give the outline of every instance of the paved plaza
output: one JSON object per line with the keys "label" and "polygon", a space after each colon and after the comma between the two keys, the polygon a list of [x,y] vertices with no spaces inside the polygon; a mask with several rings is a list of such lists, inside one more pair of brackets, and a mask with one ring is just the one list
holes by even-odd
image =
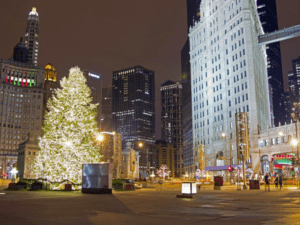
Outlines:
{"label": "paved plaza", "polygon": [[209,225],[218,224],[238,225],[239,224],[247,225],[254,224],[300,224],[300,191],[296,190],[271,190],[271,192],[265,192],[262,190],[249,190],[243,191],[231,190],[212,191],[214,190],[202,190],[195,195],[193,199],[180,199],[175,197],[181,191],[169,189],[165,191],[147,188],[138,190],[117,192],[114,190],[112,195],[83,194],[77,191],[72,192],[52,191],[10,191],[0,190],[0,201],[1,208],[0,215],[0,224],[27,224],[133,224],[205,224]]}

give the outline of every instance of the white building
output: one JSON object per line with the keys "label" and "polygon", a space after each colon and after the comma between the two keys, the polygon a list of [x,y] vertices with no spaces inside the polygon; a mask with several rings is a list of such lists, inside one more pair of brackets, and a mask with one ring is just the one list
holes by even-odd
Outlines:
{"label": "white building", "polygon": [[[233,163],[237,163],[235,137],[235,112],[248,112],[249,116],[249,132],[251,136],[250,143],[251,151],[258,146],[257,133],[261,130],[265,130],[270,122],[270,113],[267,70],[266,50],[264,46],[258,46],[257,36],[264,33],[257,13],[256,0],[229,0],[225,1],[209,0],[203,0],[200,5],[201,19],[195,26],[190,28],[190,47],[191,81],[193,120],[193,141],[195,166],[198,166],[197,158],[196,154],[197,150],[197,146],[201,143],[205,145],[205,158],[206,166],[212,166],[229,165],[229,140],[231,138]],[[221,137],[221,132],[225,132],[227,137],[226,142]],[[259,163],[259,159],[252,158],[253,163]],[[195,171],[185,171],[193,176]]]}

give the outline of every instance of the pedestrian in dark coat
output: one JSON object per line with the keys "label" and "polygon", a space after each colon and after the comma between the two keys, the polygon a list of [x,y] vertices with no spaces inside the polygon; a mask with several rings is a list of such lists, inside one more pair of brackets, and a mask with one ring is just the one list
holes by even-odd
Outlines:
{"label": "pedestrian in dark coat", "polygon": [[275,178],[274,183],[277,190],[278,188],[279,178],[278,173]]}
{"label": "pedestrian in dark coat", "polygon": [[265,191],[267,191],[267,186],[268,188],[269,193],[270,191],[270,187],[269,183],[270,185],[269,180],[269,176],[268,172],[266,172],[264,177],[265,183]]}
{"label": "pedestrian in dark coat", "polygon": [[280,175],[279,177],[279,181],[280,191],[282,188],[282,175]]}

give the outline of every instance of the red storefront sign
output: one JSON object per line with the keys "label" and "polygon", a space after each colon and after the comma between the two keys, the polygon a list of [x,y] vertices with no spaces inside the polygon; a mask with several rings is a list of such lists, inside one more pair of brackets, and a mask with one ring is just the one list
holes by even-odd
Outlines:
{"label": "red storefront sign", "polygon": [[277,154],[273,157],[278,158],[287,158],[288,159],[293,157],[293,155],[279,154]]}

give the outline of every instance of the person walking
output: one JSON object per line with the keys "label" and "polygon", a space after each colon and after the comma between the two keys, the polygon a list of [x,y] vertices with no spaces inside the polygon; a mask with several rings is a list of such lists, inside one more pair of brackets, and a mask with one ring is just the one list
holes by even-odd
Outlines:
{"label": "person walking", "polygon": [[279,177],[277,173],[274,181],[274,182],[276,189],[278,189]]}
{"label": "person walking", "polygon": [[282,175],[280,175],[278,181],[279,181],[280,191],[282,188]]}
{"label": "person walking", "polygon": [[269,183],[270,185],[269,180],[269,176],[268,172],[266,172],[264,177],[265,183],[265,191],[267,191],[267,186],[268,188],[269,193],[270,191],[270,187]]}

